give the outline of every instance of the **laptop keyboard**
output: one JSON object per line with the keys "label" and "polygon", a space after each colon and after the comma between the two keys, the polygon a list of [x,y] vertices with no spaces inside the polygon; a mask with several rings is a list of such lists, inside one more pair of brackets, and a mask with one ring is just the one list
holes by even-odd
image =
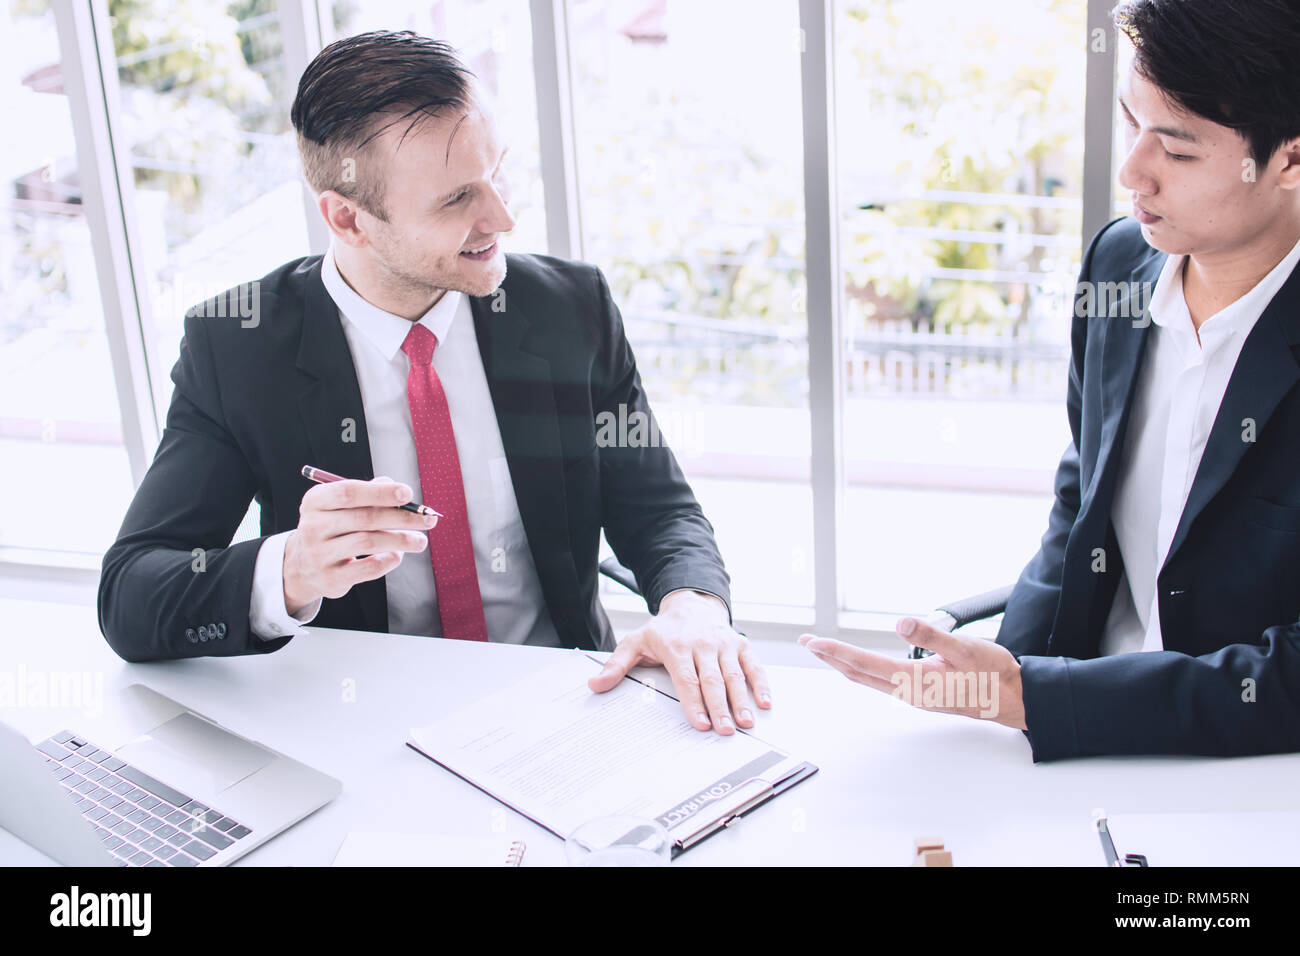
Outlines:
{"label": "laptop keyboard", "polygon": [[251,829],[159,781],[112,754],[65,729],[35,746],[47,758],[45,763],[84,816],[94,824],[98,836],[119,865],[194,867],[251,834]]}

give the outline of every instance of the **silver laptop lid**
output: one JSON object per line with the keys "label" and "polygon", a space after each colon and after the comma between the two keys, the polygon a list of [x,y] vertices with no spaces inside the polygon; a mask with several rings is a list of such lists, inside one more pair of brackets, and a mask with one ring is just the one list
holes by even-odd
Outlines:
{"label": "silver laptop lid", "polygon": [[0,826],[60,863],[69,866],[113,866],[113,861],[100,842],[91,824],[78,812],[45,765],[43,759],[26,738],[8,725],[0,721]]}

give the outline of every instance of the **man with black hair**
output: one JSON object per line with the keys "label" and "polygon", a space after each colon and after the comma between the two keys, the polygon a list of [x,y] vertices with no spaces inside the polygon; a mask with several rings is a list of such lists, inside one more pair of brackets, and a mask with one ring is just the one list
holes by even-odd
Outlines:
{"label": "man with black hair", "polygon": [[[445,44],[406,31],[367,33],[330,44],[302,75],[292,113],[305,175],[333,237],[327,253],[290,262],[252,284],[258,320],[231,319],[208,303],[187,315],[165,435],[103,566],[98,602],[101,628],[113,649],[128,661],[262,653],[282,648],[305,624],[476,640],[614,651],[590,688],[605,692],[636,664],[664,664],[692,725],[726,734],[754,725],[750,687],[759,707],[771,706],[766,677],[746,639],[731,627],[728,578],[708,523],[669,449],[659,439],[617,308],[601,273],[591,266],[544,256],[504,255],[498,240],[514,227],[502,168],[505,149],[476,81]],[[597,592],[598,546],[602,529],[619,559],[633,571],[653,617],[617,644]],[[254,497],[260,505],[262,537],[231,545],[233,534]],[[606,416],[636,424],[611,448],[596,435]],[[313,486],[299,471],[307,464],[347,479]],[[442,514],[435,517],[397,509],[416,498]]]}
{"label": "man with black hair", "polygon": [[[1130,0],[1115,10],[1116,23],[1134,44],[1134,59],[1119,96],[1128,151],[1118,179],[1133,195],[1133,214],[1101,229],[1084,257],[1073,322],[1068,411],[1073,439],[1059,466],[1048,530],[1010,596],[996,643],[946,633],[907,617],[897,632],[913,644],[936,652],[913,670],[892,659],[823,638],[800,638],[813,653],[861,683],[892,694],[907,685],[913,704],[994,720],[1026,731],[1035,761],[1104,754],[1258,754],[1300,750],[1300,271],[1300,17],[1295,0]],[[941,686],[993,686],[997,704],[920,693],[933,674]]]}

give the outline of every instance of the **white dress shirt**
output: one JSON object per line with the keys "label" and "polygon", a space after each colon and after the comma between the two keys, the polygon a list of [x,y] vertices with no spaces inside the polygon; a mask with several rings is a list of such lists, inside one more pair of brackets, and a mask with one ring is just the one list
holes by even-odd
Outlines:
{"label": "white dress shirt", "polygon": [[[522,523],[477,342],[468,297],[449,290],[419,321],[438,337],[432,364],[445,390],[463,478],[473,549],[489,639],[493,642],[555,646],[560,643],[548,612]],[[337,269],[332,244],[322,261],[322,282],[339,309],[362,397],[374,473],[411,486],[416,499],[438,510],[438,501],[424,501],[407,394],[409,360],[401,347],[411,327],[410,321],[377,308],[348,286]],[[433,636],[441,636],[434,575],[428,549],[404,553],[400,564],[386,575],[389,632]],[[282,574],[284,545],[289,531],[269,537],[260,548],[255,566],[250,621],[253,632],[264,638],[295,634],[319,612],[320,601],[291,617],[284,604]]]}
{"label": "white dress shirt", "polygon": [[1211,430],[1245,340],[1267,306],[1300,261],[1299,244],[1249,292],[1202,323],[1198,337],[1183,292],[1184,256],[1168,256],[1151,298],[1147,352],[1134,397],[1120,464],[1112,517],[1125,570],[1103,631],[1102,654],[1164,649],[1159,614],[1157,579],[1180,521]]}

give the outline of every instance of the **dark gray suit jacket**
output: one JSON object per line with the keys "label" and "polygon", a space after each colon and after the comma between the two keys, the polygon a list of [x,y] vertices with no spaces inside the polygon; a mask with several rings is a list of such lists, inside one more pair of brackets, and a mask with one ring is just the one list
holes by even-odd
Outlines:
{"label": "dark gray suit jacket", "polygon": [[[99,625],[112,648],[128,661],[273,652],[290,638],[264,639],[250,633],[249,613],[254,560],[265,536],[297,527],[300,500],[311,485],[298,471],[306,463],[349,477],[371,479],[373,474],[360,390],[337,308],[321,282],[321,256],[290,261],[260,280],[257,322],[241,317],[234,305],[203,304],[187,314],[180,356],[172,372],[175,388],[160,447],[104,560],[98,595]],[[601,273],[588,265],[543,256],[509,256],[507,277],[497,295],[470,299],[475,329],[523,524],[549,613],[563,646],[611,650],[615,639],[596,592],[601,529],[621,562],[632,570],[653,614],[663,596],[675,588],[694,587],[729,600],[729,582],[712,531],[668,446],[605,447],[597,442],[597,415],[650,411],[617,308]],[[381,579],[357,585],[338,600],[325,599],[313,625],[384,632],[388,626],[385,582]],[[232,537],[254,497],[261,507],[261,537],[231,545]],[[193,549],[202,549],[202,572]],[[347,419],[356,424],[348,442]]]}

